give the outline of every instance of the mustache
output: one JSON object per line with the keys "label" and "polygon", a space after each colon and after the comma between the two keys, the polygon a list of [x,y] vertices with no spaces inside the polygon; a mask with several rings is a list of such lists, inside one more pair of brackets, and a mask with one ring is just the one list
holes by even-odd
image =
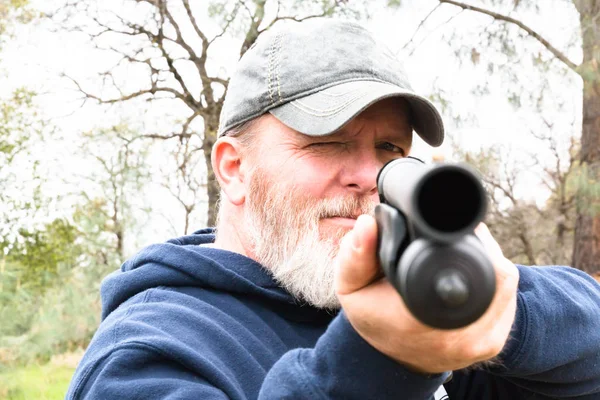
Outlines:
{"label": "mustache", "polygon": [[364,198],[350,197],[344,198],[341,197],[337,198],[323,200],[316,204],[313,209],[318,219],[335,217],[352,218],[356,219],[359,216],[363,214],[374,216],[374,210],[377,203],[370,198]]}

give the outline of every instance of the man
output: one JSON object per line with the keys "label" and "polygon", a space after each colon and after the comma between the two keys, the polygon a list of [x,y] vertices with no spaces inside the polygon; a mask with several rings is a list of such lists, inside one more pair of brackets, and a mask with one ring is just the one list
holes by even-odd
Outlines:
{"label": "man", "polygon": [[384,162],[410,154],[413,130],[434,147],[443,141],[441,117],[430,102],[412,91],[397,61],[358,24],[324,20],[298,24],[266,34],[244,55],[230,84],[221,117],[219,136],[213,150],[212,165],[222,190],[217,231],[208,229],[143,250],[102,283],[103,321],[79,366],[66,398],[72,399],[255,399],[435,399],[493,399],[600,398],[600,287],[581,271],[563,267],[517,267],[506,259],[484,224],[476,230],[494,265],[497,281],[496,294],[488,310],[478,321],[461,329],[441,331],[420,324],[407,310],[397,292],[382,275],[376,257],[377,227],[371,213],[378,200],[375,179]]}

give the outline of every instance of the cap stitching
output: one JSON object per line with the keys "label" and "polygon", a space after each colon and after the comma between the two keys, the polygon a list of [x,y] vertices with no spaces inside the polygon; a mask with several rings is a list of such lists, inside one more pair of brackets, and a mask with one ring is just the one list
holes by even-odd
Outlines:
{"label": "cap stitching", "polygon": [[269,97],[271,100],[271,104],[273,104],[273,99],[271,87],[271,79],[272,59],[271,55],[272,53],[272,45],[269,49],[268,59],[267,76],[267,90]]}
{"label": "cap stitching", "polygon": [[280,69],[281,53],[283,37],[283,33],[279,33],[281,34],[278,34],[276,39],[277,47],[276,64],[276,68],[277,90],[280,103],[283,99],[281,94],[280,75]]}
{"label": "cap stitching", "polygon": [[276,35],[269,49],[268,60],[267,89],[269,96],[271,105],[275,104],[275,100],[273,96],[273,79],[274,59],[274,55],[276,47],[278,35]]}

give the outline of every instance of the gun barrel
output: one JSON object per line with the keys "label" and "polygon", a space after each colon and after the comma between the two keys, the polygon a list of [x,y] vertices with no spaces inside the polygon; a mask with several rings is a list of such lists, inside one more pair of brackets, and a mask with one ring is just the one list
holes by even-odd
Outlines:
{"label": "gun barrel", "polygon": [[403,213],[410,222],[417,236],[421,236],[437,242],[448,243],[457,241],[467,234],[472,233],[477,224],[483,219],[487,210],[487,200],[486,193],[476,172],[467,166],[458,164],[442,164],[429,166],[416,159],[406,158],[392,161],[385,166],[381,171],[378,178],[378,186],[382,200],[395,207]]}

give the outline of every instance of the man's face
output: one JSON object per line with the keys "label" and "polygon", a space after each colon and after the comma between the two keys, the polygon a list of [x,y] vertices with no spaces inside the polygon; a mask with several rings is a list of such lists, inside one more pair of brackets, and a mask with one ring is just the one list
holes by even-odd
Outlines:
{"label": "man's face", "polygon": [[340,240],[353,226],[359,214],[371,213],[378,201],[376,182],[377,173],[386,162],[407,155],[411,147],[412,133],[406,104],[400,99],[387,99],[373,105],[337,132],[324,137],[309,137],[289,128],[269,114],[261,119],[256,139],[260,142],[251,156],[254,166],[250,174],[248,196],[245,206],[246,233],[251,244],[248,254],[269,269],[279,283],[299,299],[321,308],[339,308],[334,289],[334,263]]}

